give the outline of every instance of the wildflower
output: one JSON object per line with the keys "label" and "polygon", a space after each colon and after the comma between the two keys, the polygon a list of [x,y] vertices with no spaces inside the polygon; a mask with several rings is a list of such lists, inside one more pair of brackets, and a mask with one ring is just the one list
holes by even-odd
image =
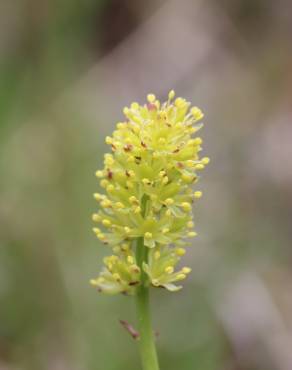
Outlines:
{"label": "wildflower", "polygon": [[[103,292],[111,294],[120,293],[135,294],[135,289],[141,282],[141,274],[146,273],[152,287],[163,287],[174,292],[182,287],[175,284],[185,279],[190,272],[189,268],[176,269],[177,264],[185,252],[184,246],[189,238],[197,235],[194,229],[192,206],[203,194],[200,190],[192,191],[192,185],[197,183],[200,173],[210,161],[208,157],[200,158],[202,139],[197,136],[193,137],[202,126],[199,122],[204,115],[198,107],[191,108],[189,102],[182,98],[176,98],[173,89],[169,93],[167,102],[162,103],[152,94],[147,95],[147,103],[140,105],[136,102],[122,110],[127,119],[118,123],[112,136],[107,136],[105,141],[110,147],[111,152],[104,155],[104,168],[95,172],[104,193],[95,193],[94,198],[99,204],[99,211],[92,216],[93,221],[98,224],[93,230],[99,240],[113,248],[113,255],[105,259],[105,266],[99,277],[90,282]],[[148,259],[139,267],[135,260],[135,243],[137,239],[143,239],[143,245],[148,249]]]}

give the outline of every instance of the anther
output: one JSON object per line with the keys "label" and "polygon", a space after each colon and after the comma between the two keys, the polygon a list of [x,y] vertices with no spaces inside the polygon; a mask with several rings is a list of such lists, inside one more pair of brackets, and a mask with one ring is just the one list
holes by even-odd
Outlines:
{"label": "anther", "polygon": [[167,198],[164,203],[169,206],[170,205],[174,204],[174,200],[171,198]]}
{"label": "anther", "polygon": [[111,225],[111,221],[107,219],[103,219],[102,222],[103,225],[107,227]]}
{"label": "anther", "polygon": [[184,280],[186,277],[186,275],[182,273],[177,275],[177,280]]}
{"label": "anther", "polygon": [[183,267],[182,269],[182,273],[187,274],[189,274],[191,272],[191,268],[187,267]]}
{"label": "anther", "polygon": [[177,248],[175,251],[178,256],[183,256],[185,253],[185,249],[183,248]]}
{"label": "anther", "polygon": [[173,90],[171,90],[168,95],[169,100],[172,100],[173,99],[175,95],[175,91]]}
{"label": "anther", "polygon": [[203,141],[202,140],[200,137],[198,137],[194,139],[194,145],[201,145]]}
{"label": "anther", "polygon": [[95,222],[99,222],[101,219],[100,215],[96,213],[92,215],[92,220]]}
{"label": "anther", "polygon": [[191,210],[192,209],[191,204],[187,202],[183,202],[182,204],[181,202],[181,208],[182,206],[183,210],[187,212]]}
{"label": "anther", "polygon": [[168,274],[172,274],[174,270],[175,269],[171,266],[169,266],[165,268],[165,272]]}
{"label": "anther", "polygon": [[201,159],[201,162],[205,165],[206,165],[210,162],[210,158],[209,157],[205,157]]}
{"label": "anther", "polygon": [[146,232],[144,235],[145,238],[147,239],[151,239],[152,237],[152,233],[150,232]]}
{"label": "anther", "polygon": [[95,172],[96,177],[101,178],[104,176],[103,171],[99,170]]}
{"label": "anther", "polygon": [[203,170],[205,168],[204,164],[200,163],[196,165],[195,168],[197,170]]}
{"label": "anther", "polygon": [[149,103],[153,103],[154,102],[156,98],[154,94],[148,94],[147,97],[147,99]]}

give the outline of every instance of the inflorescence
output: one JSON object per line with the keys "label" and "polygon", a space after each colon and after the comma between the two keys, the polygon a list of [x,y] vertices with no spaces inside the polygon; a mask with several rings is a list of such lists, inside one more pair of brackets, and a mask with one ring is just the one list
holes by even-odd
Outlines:
{"label": "inflorescence", "polygon": [[203,118],[203,114],[199,108],[195,107],[190,108],[190,103],[179,97],[174,100],[175,94],[173,90],[168,93],[168,100],[162,104],[153,94],[147,95],[147,104],[141,105],[135,102],[124,108],[125,121],[118,123],[112,137],[108,136],[105,141],[111,148],[111,152],[104,155],[104,168],[95,173],[100,180],[100,185],[104,190],[102,194],[95,192],[94,197],[100,206],[100,210],[92,216],[93,221],[98,224],[93,230],[99,240],[112,248],[113,255],[104,258],[104,267],[98,278],[91,280],[92,285],[97,286],[99,291],[110,294],[120,293],[135,294],[136,287],[141,283],[141,268],[137,264],[135,256],[135,241],[139,238],[143,238],[145,247],[149,248],[148,260],[142,267],[152,287],[163,287],[171,291],[181,289],[175,283],[185,279],[191,270],[188,266],[176,270],[176,265],[184,254],[188,239],[197,235],[194,229],[192,206],[202,195],[201,191],[192,189],[192,185],[198,182],[200,172],[210,162],[208,157],[199,158],[202,143],[202,139],[194,134],[204,125],[198,122]]}

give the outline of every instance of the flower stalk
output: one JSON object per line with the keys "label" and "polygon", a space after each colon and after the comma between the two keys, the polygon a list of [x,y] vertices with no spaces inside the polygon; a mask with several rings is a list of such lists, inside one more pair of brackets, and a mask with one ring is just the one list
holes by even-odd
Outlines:
{"label": "flower stalk", "polygon": [[[158,361],[154,339],[154,335],[152,327],[150,309],[150,302],[148,280],[146,273],[144,272],[141,277],[141,285],[137,288],[136,297],[137,317],[139,336],[139,342],[140,352],[143,370],[159,370],[159,366]],[[143,242],[143,238],[138,238],[136,246],[136,259],[139,267],[142,269],[143,263],[147,263],[148,259],[148,251]]]}

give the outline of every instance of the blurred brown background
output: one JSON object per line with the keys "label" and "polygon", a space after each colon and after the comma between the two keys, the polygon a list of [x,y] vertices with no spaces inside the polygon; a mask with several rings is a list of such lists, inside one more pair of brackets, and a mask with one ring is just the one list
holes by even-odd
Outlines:
{"label": "blurred brown background", "polygon": [[171,88],[205,111],[205,153],[212,158],[200,185],[205,195],[195,211],[199,236],[186,258],[193,271],[181,292],[173,294],[159,290],[153,294],[153,313],[155,326],[160,333],[157,343],[163,370],[292,370],[292,272],[291,268],[292,256],[292,77],[292,5],[290,0],[157,1],[81,0],[2,0],[0,4],[0,370],[138,370],[140,365],[136,345],[118,323],[118,318],[136,322],[132,298],[99,296],[87,283],[90,278],[96,276],[101,266],[101,257],[108,252],[92,235],[90,216],[96,207],[91,194],[98,188],[94,172],[100,166],[105,149],[104,138],[121,118],[122,107],[132,101],[143,102],[147,93],[152,92],[163,99]]}

